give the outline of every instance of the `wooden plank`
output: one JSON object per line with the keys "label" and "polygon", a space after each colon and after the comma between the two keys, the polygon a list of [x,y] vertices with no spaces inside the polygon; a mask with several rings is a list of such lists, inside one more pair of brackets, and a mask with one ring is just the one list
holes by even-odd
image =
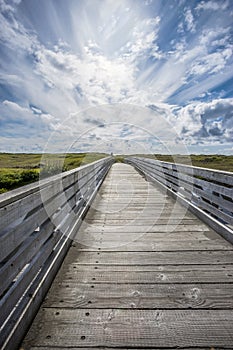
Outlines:
{"label": "wooden plank", "polygon": [[179,253],[175,252],[118,252],[102,251],[100,260],[97,252],[85,252],[79,253],[77,248],[71,247],[70,250],[69,257],[67,257],[78,264],[95,264],[96,261],[99,261],[99,264],[120,265],[169,265],[176,265],[215,264],[231,264],[233,260],[233,251],[180,251]]}
{"label": "wooden plank", "polygon": [[38,314],[36,318],[37,322],[33,324],[31,330],[26,339],[23,345],[27,346],[27,342],[32,346],[51,346],[68,347],[87,346],[126,347],[200,347],[211,346],[216,347],[220,346],[227,347],[231,347],[233,343],[233,314],[231,310],[139,310],[109,309],[59,309],[59,312],[50,308],[43,308]]}
{"label": "wooden plank", "polygon": [[[221,238],[218,234],[211,230],[202,232],[204,231],[199,230],[197,231],[189,230],[181,231],[183,230],[171,231],[154,231],[156,230],[145,232],[143,230],[139,231],[123,231],[117,230],[116,231],[111,230],[107,227],[104,226],[98,229],[98,227],[90,229],[82,229],[76,237],[78,242],[79,240],[90,235],[92,238],[99,237],[101,234],[103,239],[115,239],[119,236],[119,243],[123,239],[128,237],[142,241],[156,242],[177,241],[187,241],[192,240],[194,243],[196,240],[203,241],[217,241],[223,244],[231,245],[226,241]],[[177,229],[180,227],[178,225]]]}
{"label": "wooden plank", "polygon": [[179,212],[185,212],[185,208],[175,203],[170,203],[159,201],[161,203],[153,203],[145,201],[137,202],[130,202],[114,201],[113,199],[109,198],[109,200],[104,202],[102,201],[98,203],[98,212],[95,213],[104,213],[104,209],[105,210],[107,214],[111,209],[113,213],[115,213],[117,209],[122,210],[127,210],[127,212],[136,211],[141,211],[142,209],[150,214],[154,212],[165,211],[166,212],[173,210]]}
{"label": "wooden plank", "polygon": [[[97,347],[99,348],[93,347],[84,347],[86,348],[80,347],[72,347],[72,350],[106,350],[106,349],[106,347]],[[212,348],[208,347],[202,348],[198,347],[198,350],[233,350],[231,349],[223,348],[217,347],[219,348]],[[46,347],[41,347],[33,346],[29,348],[31,349],[29,350],[48,350],[48,348]],[[170,348],[160,348],[156,347],[151,348],[151,347],[148,349],[153,350],[166,350],[177,349],[177,347],[173,348],[169,347]],[[58,350],[61,348],[57,347],[49,347],[49,350]],[[184,347],[186,348],[182,348],[182,350],[193,350],[193,347],[191,348]],[[131,350],[133,349],[131,348],[122,348],[122,347],[119,349],[124,350]],[[110,350],[116,350],[116,348],[114,348],[108,347],[107,349]],[[134,348],[136,347],[132,348],[135,350],[142,350],[142,348]],[[70,349],[70,347],[63,347],[63,349]],[[18,350],[27,350],[27,348],[21,349],[21,348]]]}
{"label": "wooden plank", "polygon": [[[96,264],[90,265],[77,265],[76,263],[68,262],[66,259],[66,264],[63,265],[54,283],[63,283],[67,285],[75,283],[107,283],[112,284],[112,288],[114,289],[116,284],[122,283],[131,284],[151,284],[190,283],[233,283],[233,264],[227,265],[150,265],[146,266],[140,265],[100,265]],[[224,290],[224,285],[222,287]]]}
{"label": "wooden plank", "polygon": [[107,250],[130,251],[171,251],[194,250],[233,250],[233,245],[224,240],[218,235],[210,231],[203,232],[199,231],[195,232],[191,231],[166,231],[164,227],[164,232],[148,232],[144,231],[128,232],[124,227],[120,227],[112,231],[108,228],[103,227],[98,230],[94,227],[93,230],[81,231],[75,239],[81,245],[79,250],[96,250],[96,247],[101,247]]}
{"label": "wooden plank", "polygon": [[172,205],[170,206],[165,204],[161,202],[159,207],[154,207],[153,204],[143,203],[132,204],[130,205],[128,204],[114,203],[107,202],[102,204],[98,204],[98,210],[100,213],[103,212],[109,213],[110,211],[115,212],[122,210],[126,210],[130,213],[131,211],[135,212],[136,211],[147,211],[147,212],[152,214],[154,212],[169,212],[173,211],[179,213],[184,213],[187,211],[183,207],[176,205],[176,207]]}
{"label": "wooden plank", "polygon": [[19,225],[12,229],[4,235],[0,236],[1,249],[0,252],[0,261],[2,261],[22,243],[29,236],[40,226],[48,219],[48,216],[46,210],[42,206],[38,211],[33,214],[27,219],[23,222],[22,221]]}
{"label": "wooden plank", "polygon": [[[169,219],[165,222],[169,224],[160,224],[155,221],[151,223],[150,221],[138,222],[137,220],[137,226],[132,225],[128,224],[124,226],[124,220],[118,222],[112,219],[111,223],[104,221],[96,221],[91,224],[84,222],[82,227],[80,230],[79,234],[89,232],[93,233],[98,232],[100,227],[102,232],[118,232],[120,229],[122,233],[147,233],[164,233],[168,234],[174,232],[174,233],[183,232],[185,235],[185,232],[189,233],[190,232],[202,232],[203,235],[211,232],[210,228],[204,224],[200,224],[196,225],[197,221],[192,225],[187,225],[176,219],[171,219],[172,225],[170,223]],[[219,235],[220,239],[222,239]]]}
{"label": "wooden plank", "polygon": [[[13,226],[14,222],[19,220],[19,222],[23,221],[24,217],[31,211],[37,207],[42,204],[42,198],[44,202],[51,200],[55,197],[63,195],[68,191],[73,189],[69,187],[74,183],[74,177],[64,175],[64,180],[60,176],[58,180],[53,180],[53,176],[49,183],[47,179],[45,188],[42,182],[30,185],[28,186],[34,188],[34,191],[27,191],[27,186],[23,186],[24,191],[24,197],[21,189],[15,190],[21,194],[18,199],[17,193],[15,195],[14,191],[8,192],[12,195],[8,199],[7,204],[6,204],[0,208],[0,215],[1,219],[0,226],[0,230],[5,229],[8,225]],[[0,204],[5,204],[3,203],[0,200]]]}
{"label": "wooden plank", "polygon": [[106,209],[106,210],[101,208],[100,207],[99,212],[93,215],[88,215],[86,219],[93,220],[100,220],[102,219],[107,220],[116,219],[114,220],[128,219],[135,218],[135,216],[139,216],[145,220],[162,216],[168,216],[166,217],[175,216],[181,216],[185,217],[186,216],[186,212],[184,209],[183,211],[179,210],[166,209],[166,210],[161,209],[157,210],[152,209],[148,210],[148,209],[144,207],[136,209],[137,208],[130,209],[125,207],[115,208],[114,209],[110,207],[110,208]]}
{"label": "wooden plank", "polygon": [[[25,240],[32,234],[34,230],[41,226],[48,218],[49,216],[52,217],[60,207],[60,213],[67,210],[65,209],[70,206],[66,203],[73,195],[73,190],[68,189],[68,190],[54,198],[52,202],[46,205],[46,207],[42,206],[38,208],[32,208],[32,214],[15,226],[14,225],[8,230],[3,234],[1,234],[0,239],[1,246],[0,255],[0,259],[1,261],[7,256],[14,250]],[[53,216],[53,221],[55,225],[59,223],[61,219],[57,213],[58,220]]]}
{"label": "wooden plank", "polygon": [[186,218],[187,219],[192,220],[193,218],[192,214],[188,215],[186,213],[185,217],[184,215],[161,215],[155,216],[155,215],[151,218],[146,218],[140,217],[136,220],[135,218],[123,219],[118,219],[117,221],[117,218],[113,219],[89,219],[85,218],[84,221],[88,224],[104,224],[110,226],[114,226],[114,225],[118,226],[122,226],[123,224],[127,224],[127,228],[129,226],[133,226],[137,229],[138,226],[145,226],[149,225],[153,226],[157,224],[159,220],[168,221],[166,222],[172,221],[176,221],[180,222],[182,220]]}
{"label": "wooden plank", "polygon": [[27,214],[30,211],[34,208],[38,207],[42,203],[41,198],[38,187],[36,191],[37,192],[30,193],[32,194],[27,195],[26,194],[24,198],[21,198],[5,206],[0,208],[0,219],[1,217],[0,226],[0,231],[5,230],[5,228],[13,223],[17,220],[23,221],[24,218]]}
{"label": "wooden plank", "polygon": [[6,288],[11,284],[13,280],[33,257],[39,250],[44,243],[50,236],[54,229],[54,225],[49,221],[44,224],[39,232],[36,232],[26,240],[22,246],[18,250],[0,269],[0,278],[1,282],[0,287],[0,296]]}
{"label": "wooden plank", "polygon": [[71,242],[72,241],[68,239],[65,243],[55,250],[53,252],[48,259],[38,275],[31,285],[27,293],[25,293],[18,307],[14,309],[9,320],[4,326],[1,332],[0,345],[1,349],[8,350],[18,349],[19,346],[26,332],[35,316],[42,301],[59,267],[64,257]]}
{"label": "wooden plank", "polygon": [[67,282],[54,283],[42,307],[57,308],[69,308],[73,309],[82,308],[89,308],[93,309],[104,308],[119,308],[128,309],[132,308],[149,309],[187,309],[191,308],[198,309],[208,308],[215,309],[233,309],[233,284],[224,284],[224,287],[220,284],[166,284],[117,284],[115,285],[95,282],[82,284],[77,280],[74,284],[71,280],[68,285]]}
{"label": "wooden plank", "polygon": [[[224,199],[221,195],[215,197],[218,197],[215,200],[214,202],[213,199],[212,196],[208,196],[210,197],[208,198],[202,195],[202,197],[209,199],[210,202],[213,202],[220,208],[224,209],[222,210],[227,210],[231,212],[233,212],[233,201],[229,199],[229,200]],[[201,194],[198,189],[197,191],[195,188],[195,193],[201,195]]]}
{"label": "wooden plank", "polygon": [[119,238],[115,237],[111,239],[102,236],[93,239],[92,237],[83,239],[79,239],[81,244],[80,251],[96,251],[96,246],[101,246],[112,251],[137,252],[164,252],[177,252],[178,255],[182,251],[215,251],[213,250],[232,251],[233,253],[233,248],[231,244],[223,241],[219,242],[211,241],[210,242],[205,240],[201,241],[186,240],[179,242],[177,240],[173,241],[154,242],[142,241],[134,241],[129,238],[131,237],[124,237],[119,244]]}
{"label": "wooden plank", "polygon": [[[218,218],[222,219],[224,221],[229,224],[233,224],[233,216],[222,211],[220,207],[220,209],[214,207],[210,204],[200,199],[197,202],[198,207],[201,209],[208,210],[206,211],[213,215],[217,217]],[[232,205],[233,207],[233,204]]]}
{"label": "wooden plank", "polygon": [[[204,228],[205,227],[204,231],[210,230],[209,226],[205,225],[200,225],[200,221],[196,218],[192,219],[184,217],[183,219],[172,219],[168,218],[164,219],[157,219],[156,222],[157,225],[164,225],[166,226],[167,224],[172,225],[178,225],[178,224],[187,226],[188,225],[197,225],[198,223],[198,227]],[[89,218],[88,220],[87,215],[84,219],[83,226],[81,230],[83,231],[85,229],[90,229],[90,230],[94,227],[98,227],[98,222],[96,222],[96,225],[93,219],[93,223]],[[132,231],[136,231],[134,230],[138,228],[133,225],[128,225],[127,228],[127,233],[128,231],[128,230]],[[102,224],[103,222],[101,219],[100,223]],[[113,225],[111,225],[111,229],[113,229]],[[196,233],[197,229],[195,229],[195,231]]]}
{"label": "wooden plank", "polygon": [[56,236],[52,235],[43,246],[43,249],[41,249],[29,264],[25,265],[25,267],[19,275],[12,285],[0,300],[0,324],[2,325],[18,302],[30,285],[33,280],[40,271],[41,266],[43,266],[50,255],[53,249],[58,242],[60,238],[59,232]]}

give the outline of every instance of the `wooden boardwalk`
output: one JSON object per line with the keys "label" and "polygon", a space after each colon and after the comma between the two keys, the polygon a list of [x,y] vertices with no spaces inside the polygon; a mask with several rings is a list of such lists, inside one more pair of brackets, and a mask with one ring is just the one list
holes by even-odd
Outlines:
{"label": "wooden boardwalk", "polygon": [[20,349],[42,350],[47,349],[104,349],[108,348],[133,349],[194,349],[233,349],[233,246],[155,186],[147,181],[129,165],[115,163],[107,176],[72,245],[56,278]]}

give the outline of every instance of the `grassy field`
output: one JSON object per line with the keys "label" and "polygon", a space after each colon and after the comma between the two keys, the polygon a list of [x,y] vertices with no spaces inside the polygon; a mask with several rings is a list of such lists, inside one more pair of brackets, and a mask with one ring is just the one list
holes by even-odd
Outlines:
{"label": "grassy field", "polygon": [[60,154],[45,155],[42,159],[41,154],[22,154],[0,153],[0,194],[38,180],[39,180],[40,173],[43,178],[49,176],[78,167],[92,162],[107,156],[106,154],[98,153],[92,153],[66,154],[68,155]]}
{"label": "grassy field", "polygon": [[[67,154],[64,159],[64,154],[52,154],[42,158],[40,154],[22,154],[0,153],[0,193],[3,193],[29,183],[39,180],[40,173],[44,177],[45,177],[84,165],[107,156],[107,154],[101,153],[77,153]],[[156,155],[143,155],[143,156],[167,162],[175,162],[183,164],[190,164],[190,159],[193,166],[203,167],[233,172],[233,156],[217,155],[192,155],[188,156],[180,155],[174,155],[176,156],[155,154]],[[125,155],[119,155],[115,157],[117,162],[123,162]]]}
{"label": "grassy field", "polygon": [[[168,162],[172,162],[191,165],[199,167],[203,167],[218,170],[228,171],[233,172],[233,156],[219,155],[192,155],[188,156],[184,155],[174,155],[176,156],[165,155],[155,154],[154,157],[155,159]],[[191,164],[190,164],[190,160],[191,160]]]}

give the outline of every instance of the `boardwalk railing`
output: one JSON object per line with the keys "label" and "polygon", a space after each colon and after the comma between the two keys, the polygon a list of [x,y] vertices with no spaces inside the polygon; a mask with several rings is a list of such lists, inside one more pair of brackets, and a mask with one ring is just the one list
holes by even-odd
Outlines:
{"label": "boardwalk railing", "polygon": [[109,157],[90,164],[52,177],[35,184],[28,185],[0,196],[0,283],[0,335],[0,349],[11,349],[16,348],[36,313],[67,251],[87,209],[113,162],[113,158]]}
{"label": "boardwalk railing", "polygon": [[232,229],[233,225],[233,173],[184,165],[159,161],[141,157],[129,157],[125,161],[134,166],[152,180],[155,180],[159,183],[181,202],[182,204],[186,206],[203,220],[226,238],[233,243],[233,233]]}

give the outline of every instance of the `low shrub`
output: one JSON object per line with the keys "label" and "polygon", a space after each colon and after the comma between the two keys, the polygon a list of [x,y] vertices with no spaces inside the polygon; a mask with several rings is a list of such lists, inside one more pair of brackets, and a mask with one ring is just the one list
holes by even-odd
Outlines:
{"label": "low shrub", "polygon": [[5,169],[1,171],[0,172],[0,193],[4,193],[5,192],[30,183],[38,180],[39,178],[39,172],[35,170],[19,170]]}

